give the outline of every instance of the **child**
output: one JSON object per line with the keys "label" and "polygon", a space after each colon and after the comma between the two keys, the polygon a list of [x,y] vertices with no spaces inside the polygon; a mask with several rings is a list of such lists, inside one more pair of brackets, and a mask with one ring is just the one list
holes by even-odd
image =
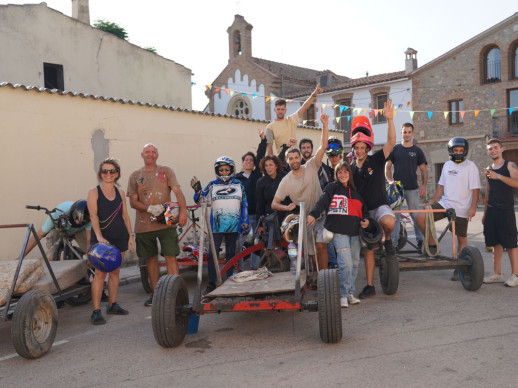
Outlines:
{"label": "child", "polygon": [[338,263],[340,271],[340,284],[341,306],[347,308],[349,304],[357,304],[361,301],[354,296],[355,284],[360,256],[360,250],[359,227],[367,228],[370,222],[362,217],[368,214],[367,209],[360,195],[356,192],[351,168],[347,161],[342,160],[335,168],[335,181],[326,186],[322,195],[313,209],[309,213],[307,225],[312,225],[320,214],[325,211],[326,215],[324,226],[328,231],[334,233],[333,240],[338,256]]}

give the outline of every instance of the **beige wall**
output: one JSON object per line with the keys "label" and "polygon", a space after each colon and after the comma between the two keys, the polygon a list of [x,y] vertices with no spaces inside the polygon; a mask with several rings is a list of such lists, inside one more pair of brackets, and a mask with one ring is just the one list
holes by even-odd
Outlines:
{"label": "beige wall", "polygon": [[[0,114],[2,151],[0,155],[0,173],[2,177],[2,200],[0,204],[0,224],[33,222],[38,230],[45,217],[43,213],[25,209],[26,204],[53,207],[63,201],[85,198],[88,190],[96,184],[96,163],[108,155],[118,158],[121,163],[122,173],[120,182],[123,189],[127,189],[127,179],[131,172],[143,165],[140,153],[145,143],[152,142],[158,146],[160,155],[158,163],[173,167],[190,205],[193,192],[188,183],[194,174],[205,184],[214,177],[213,164],[217,157],[227,155],[235,159],[237,167],[241,167],[241,155],[248,151],[256,151],[259,138],[256,129],[265,127],[267,122],[254,122],[241,119],[218,117],[205,114],[169,110],[162,108],[129,104],[98,99],[32,90],[5,85],[0,87]],[[23,237],[21,229],[17,232],[0,230],[1,259],[14,258],[20,253]],[[319,145],[321,132],[313,129],[298,128],[298,138],[308,137]],[[130,215],[134,219],[134,212],[131,208]]]}
{"label": "beige wall", "polygon": [[47,7],[44,3],[36,5],[0,5],[0,51],[2,55],[0,70],[0,81],[44,87],[43,62],[63,65],[64,83],[65,90],[187,108],[191,109],[191,70],[168,59],[152,53],[115,36],[99,30]]}

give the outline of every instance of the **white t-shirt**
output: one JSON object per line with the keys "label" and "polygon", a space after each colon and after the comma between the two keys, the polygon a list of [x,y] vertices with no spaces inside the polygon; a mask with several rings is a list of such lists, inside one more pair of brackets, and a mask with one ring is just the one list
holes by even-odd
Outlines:
{"label": "white t-shirt", "polygon": [[477,167],[471,160],[466,160],[460,164],[452,161],[446,162],[442,170],[441,176],[438,183],[444,187],[444,194],[438,203],[445,208],[453,208],[458,216],[466,219],[472,203],[472,191],[481,188],[479,172]]}

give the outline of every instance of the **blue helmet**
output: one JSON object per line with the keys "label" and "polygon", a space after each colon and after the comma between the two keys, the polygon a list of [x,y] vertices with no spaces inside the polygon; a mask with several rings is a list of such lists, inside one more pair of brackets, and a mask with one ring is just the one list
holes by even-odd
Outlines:
{"label": "blue helmet", "polygon": [[402,205],[404,197],[404,191],[401,182],[397,181],[393,183],[395,184],[388,184],[386,188],[387,192],[387,196],[388,202],[389,205],[392,210],[396,209]]}
{"label": "blue helmet", "polygon": [[[233,160],[229,157],[227,156],[222,156],[217,159],[214,165],[215,173],[216,177],[224,182],[227,182],[231,180],[235,175],[235,164]],[[219,167],[221,167],[222,166],[229,166],[230,170],[230,174],[228,175],[220,175],[219,171]]]}
{"label": "blue helmet", "polygon": [[111,245],[105,244],[96,243],[90,247],[90,249],[88,252],[88,258],[92,266],[97,269],[106,273],[111,272],[117,269],[121,266],[122,260],[122,256],[120,251],[115,247]]}

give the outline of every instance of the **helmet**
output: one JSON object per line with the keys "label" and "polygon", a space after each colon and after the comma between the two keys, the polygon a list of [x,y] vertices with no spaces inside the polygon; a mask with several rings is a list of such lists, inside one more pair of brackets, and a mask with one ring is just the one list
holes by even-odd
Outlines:
{"label": "helmet", "polygon": [[[184,243],[182,250],[184,252],[188,253],[189,255],[188,257],[183,260],[188,259],[192,259],[199,260],[199,245],[194,243]],[[203,260],[207,260],[208,258],[208,248],[206,245],[204,248]],[[181,258],[180,261],[182,261]]]}
{"label": "helmet", "polygon": [[87,224],[90,220],[90,218],[86,200],[78,200],[73,203],[70,209],[69,218],[70,223],[73,227],[78,228],[83,226]]}
{"label": "helmet", "polygon": [[[235,175],[235,164],[233,160],[229,157],[227,156],[222,156],[217,159],[214,165],[215,173],[216,177],[224,182],[227,182],[231,180]],[[219,167],[224,165],[228,165],[230,168],[230,174],[227,176],[221,176],[219,173]]]}
{"label": "helmet", "polygon": [[354,150],[354,145],[358,142],[362,142],[366,144],[369,148],[369,150],[372,149],[374,142],[374,137],[372,129],[368,118],[364,116],[356,116],[353,120],[351,128],[351,141],[350,139],[351,146]]}
{"label": "helmet", "polygon": [[393,183],[395,184],[387,184],[386,188],[387,194],[388,203],[390,207],[392,210],[396,209],[402,205],[404,197],[404,191],[401,182],[397,181]]}
{"label": "helmet", "polygon": [[163,204],[165,208],[164,216],[166,225],[175,227],[178,224],[179,220],[180,207],[178,203],[179,202],[168,202],[164,204]]}
{"label": "helmet", "polygon": [[342,141],[338,138],[334,136],[330,136],[328,140],[328,145],[326,151],[326,155],[331,156],[341,155],[343,151],[343,146]]}
{"label": "helmet", "polygon": [[298,240],[299,222],[299,216],[295,214],[289,214],[284,220],[281,226],[281,233],[283,237],[287,242],[292,241],[294,242]]}
{"label": "helmet", "polygon": [[349,152],[346,156],[346,158],[354,159],[355,157],[354,152],[353,151]]}
{"label": "helmet", "polygon": [[119,268],[122,262],[122,258],[121,253],[117,248],[111,245],[106,244],[96,243],[90,247],[90,249],[88,252],[88,258],[92,266],[101,271],[106,272],[111,272]]}
{"label": "helmet", "polygon": [[360,234],[359,232],[360,241],[363,247],[369,250],[376,250],[381,249],[384,242],[384,235],[383,230],[379,222],[371,218],[368,218],[369,222],[369,226],[366,228],[362,228],[360,225]]}
{"label": "helmet", "polygon": [[[469,145],[467,141],[467,140],[461,137],[455,137],[451,139],[450,139],[448,143],[448,152],[451,160],[456,163],[460,163],[464,161],[468,153],[469,149]],[[454,147],[464,147],[464,152],[461,154],[456,154],[452,151]]]}

